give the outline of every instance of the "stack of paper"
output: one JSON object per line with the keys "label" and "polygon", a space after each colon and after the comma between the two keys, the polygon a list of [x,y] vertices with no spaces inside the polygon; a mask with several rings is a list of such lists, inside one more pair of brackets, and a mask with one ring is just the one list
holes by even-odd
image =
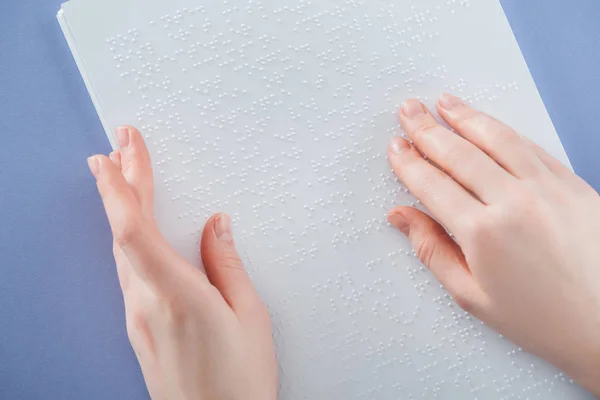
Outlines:
{"label": "stack of paper", "polygon": [[431,106],[442,91],[451,91],[517,128],[567,164],[567,159],[497,0],[226,0],[214,3],[189,0],[73,0],[63,6],[58,18],[111,143],[115,145],[112,130],[122,124],[136,124],[146,137],[155,168],[157,216],[162,230],[177,250],[199,266],[198,242],[205,219],[214,212],[225,211],[233,216],[237,241],[253,280],[272,313],[281,373],[281,399],[574,399],[588,396],[560,372],[520,350],[460,310],[415,257],[407,240],[387,225],[385,215],[390,206],[416,202],[391,173],[385,154],[390,137],[401,133],[395,116],[403,99],[415,95]]}

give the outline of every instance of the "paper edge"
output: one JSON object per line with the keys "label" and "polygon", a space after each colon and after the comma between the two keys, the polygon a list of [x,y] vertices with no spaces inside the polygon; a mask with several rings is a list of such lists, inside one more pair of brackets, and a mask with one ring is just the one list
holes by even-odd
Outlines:
{"label": "paper edge", "polygon": [[103,116],[101,103],[91,82],[88,78],[84,61],[79,55],[76,43],[69,26],[65,7],[69,3],[63,3],[56,16],[57,19],[75,62],[86,87],[88,94],[89,95],[112,148],[114,149],[118,148],[116,141],[116,139],[112,133],[113,131]]}

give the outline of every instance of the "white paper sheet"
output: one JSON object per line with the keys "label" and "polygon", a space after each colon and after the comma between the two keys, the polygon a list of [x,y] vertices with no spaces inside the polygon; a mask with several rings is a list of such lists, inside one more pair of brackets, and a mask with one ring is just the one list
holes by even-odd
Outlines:
{"label": "white paper sheet", "polygon": [[126,123],[136,124],[145,135],[155,166],[157,218],[166,237],[186,258],[199,265],[198,242],[205,219],[214,212],[225,211],[233,216],[238,245],[255,284],[271,310],[280,366],[281,399],[581,399],[589,396],[555,369],[515,347],[460,310],[415,257],[407,240],[387,225],[384,214],[392,205],[415,204],[415,200],[394,177],[385,158],[389,137],[401,133],[395,115],[403,99],[415,95],[431,106],[442,90],[458,94],[520,130],[567,164],[568,160],[541,101],[497,0],[310,0],[226,0],[221,2],[124,0],[74,0],[64,5],[58,17],[111,143],[113,128]]}

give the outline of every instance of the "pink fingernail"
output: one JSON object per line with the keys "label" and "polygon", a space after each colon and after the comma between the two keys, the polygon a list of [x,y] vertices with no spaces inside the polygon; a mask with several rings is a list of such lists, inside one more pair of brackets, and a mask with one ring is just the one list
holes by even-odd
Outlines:
{"label": "pink fingernail", "polygon": [[402,106],[402,111],[405,116],[409,118],[415,118],[421,115],[425,115],[425,110],[422,104],[419,100],[415,99],[407,99]]}
{"label": "pink fingernail", "polygon": [[231,232],[231,226],[230,217],[224,213],[220,213],[216,218],[214,224],[214,229],[216,237],[220,240],[226,242],[231,243],[233,240]]}
{"label": "pink fingernail", "polygon": [[389,214],[387,218],[391,225],[393,226],[407,236],[409,235],[410,231],[410,226],[408,222],[403,216],[396,212],[394,213]]}
{"label": "pink fingernail", "polygon": [[400,154],[406,150],[411,148],[411,144],[406,140],[402,138],[398,137],[395,137],[391,139],[390,144],[390,148],[392,152],[396,154]]}
{"label": "pink fingernail", "polygon": [[116,139],[119,146],[120,147],[127,147],[129,144],[129,129],[125,127],[120,127],[115,130]]}
{"label": "pink fingernail", "polygon": [[94,177],[98,177],[97,176],[99,172],[100,165],[99,164],[99,160],[96,156],[92,156],[87,159],[88,165],[90,170]]}
{"label": "pink fingernail", "polygon": [[444,93],[439,99],[439,105],[444,109],[450,111],[465,104],[461,99],[448,93]]}

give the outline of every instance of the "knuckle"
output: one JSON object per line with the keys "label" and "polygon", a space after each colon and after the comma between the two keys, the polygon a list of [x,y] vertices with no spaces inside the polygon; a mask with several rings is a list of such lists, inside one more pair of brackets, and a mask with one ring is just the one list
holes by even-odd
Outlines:
{"label": "knuckle", "polygon": [[459,117],[457,122],[459,131],[466,127],[491,134],[491,144],[496,146],[504,144],[522,144],[522,139],[512,128],[500,121],[485,113],[476,110],[472,110]]}
{"label": "knuckle", "polygon": [[415,248],[415,252],[420,261],[428,267],[432,265],[433,258],[436,252],[436,247],[435,242],[428,237],[424,237],[416,242],[414,246]]}
{"label": "knuckle", "polygon": [[186,314],[186,309],[183,302],[179,300],[176,296],[170,296],[166,294],[154,294],[147,304],[147,310],[143,313],[151,316],[152,320],[162,326],[173,329],[178,329],[185,325],[188,318]]}
{"label": "knuckle", "polygon": [[427,120],[420,123],[417,126],[416,125],[412,131],[413,135],[417,138],[419,138],[435,130],[439,125],[434,121]]}
{"label": "knuckle", "polygon": [[134,126],[130,125],[126,125],[126,128],[133,134],[135,134],[140,135],[140,131]]}
{"label": "knuckle", "polygon": [[143,309],[136,309],[127,312],[126,325],[127,337],[139,358],[139,352],[148,347],[148,345],[152,340],[152,336],[149,325],[147,312]]}
{"label": "knuckle", "polygon": [[188,318],[185,308],[178,298],[172,296],[162,295],[156,295],[154,307],[161,321],[167,326],[174,328],[178,328],[184,326]]}
{"label": "knuckle", "polygon": [[481,113],[481,112],[471,108],[466,109],[456,117],[456,123],[460,131],[460,129],[466,126],[479,126],[486,123],[485,121],[486,117],[485,114]]}
{"label": "knuckle", "polygon": [[227,251],[222,255],[221,262],[221,267],[227,269],[238,271],[245,271],[243,264],[241,260],[234,250]]}
{"label": "knuckle", "polygon": [[491,132],[492,134],[490,141],[492,147],[501,148],[514,148],[517,146],[522,145],[522,141],[520,137],[509,127],[501,123],[496,123]]}
{"label": "knuckle", "polygon": [[469,157],[467,157],[468,151],[467,147],[462,144],[453,144],[446,147],[442,156],[448,166],[456,171],[469,171],[473,169],[470,165]]}
{"label": "knuckle", "polygon": [[143,332],[148,330],[147,317],[145,313],[141,310],[135,310],[128,313],[126,320],[126,327],[128,336],[131,342],[135,341],[139,334]]}
{"label": "knuckle", "polygon": [[115,242],[119,247],[123,248],[131,246],[139,237],[143,232],[140,221],[136,218],[131,216],[125,216],[121,224],[115,229],[114,234],[114,238]]}
{"label": "knuckle", "polygon": [[462,228],[460,234],[463,237],[468,241],[478,243],[489,237],[497,227],[496,217],[491,212],[483,216],[473,216],[464,220],[462,224]]}
{"label": "knuckle", "polygon": [[521,185],[520,190],[513,191],[508,207],[511,210],[505,214],[505,219],[510,216],[518,221],[520,221],[536,213],[541,207],[541,198],[535,189],[529,184],[525,183]]}
{"label": "knuckle", "polygon": [[532,193],[528,190],[523,191],[517,191],[511,195],[511,199],[507,203],[496,206],[490,206],[485,212],[467,219],[462,223],[461,236],[472,244],[489,243],[489,240],[520,229],[526,221],[534,223],[540,220],[545,208],[539,196]]}
{"label": "knuckle", "polygon": [[425,194],[435,195],[439,184],[442,183],[445,178],[445,174],[437,169],[437,168],[424,159],[415,157],[415,158],[411,163],[411,168],[407,168],[405,174],[407,179],[413,187],[408,189],[413,191]]}
{"label": "knuckle", "polygon": [[518,196],[518,200],[514,202],[511,206],[511,211],[509,215],[511,215],[518,220],[522,220],[522,218],[531,215],[537,208],[538,202],[533,198],[528,196],[522,195],[523,196]]}
{"label": "knuckle", "polygon": [[423,174],[423,167],[421,163],[424,161],[414,148],[409,150],[405,151],[400,155],[396,154],[391,157],[390,160],[392,168],[396,176],[407,186],[409,190],[413,191],[417,190],[415,186],[423,186]]}
{"label": "knuckle", "polygon": [[494,119],[485,113],[474,109],[470,109],[458,117],[458,126],[468,125],[476,127],[489,127],[494,120]]}

